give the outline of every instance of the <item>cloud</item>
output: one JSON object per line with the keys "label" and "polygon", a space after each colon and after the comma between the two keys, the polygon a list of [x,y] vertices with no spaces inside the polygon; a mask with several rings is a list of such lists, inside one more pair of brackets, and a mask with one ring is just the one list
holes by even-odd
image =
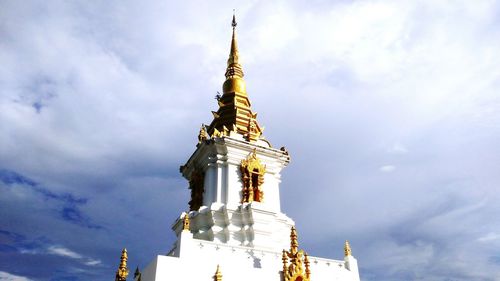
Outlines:
{"label": "cloud", "polygon": [[74,252],[66,248],[59,246],[51,246],[47,249],[48,251],[48,253],[70,258],[77,259],[81,259],[82,257],[81,255]]}
{"label": "cloud", "polygon": [[[500,280],[498,268],[498,191],[500,155],[496,152],[500,135],[499,59],[495,52],[500,48],[497,2],[376,1],[259,1],[236,3],[239,44],[249,95],[268,140],[276,147],[287,146],[293,162],[282,172],[282,210],[296,221],[302,244],[311,254],[341,259],[343,240],[350,240],[364,280]],[[68,279],[106,280],[103,276],[113,276],[122,246],[129,249],[130,263],[143,267],[168,244],[176,238],[167,228],[175,217],[186,209],[189,194],[186,182],[177,171],[193,151],[199,124],[211,122],[211,111],[218,107],[213,97],[222,85],[229,46],[231,10],[224,14],[227,4],[131,2],[74,3],[2,1],[0,12],[2,36],[5,40],[0,45],[0,151],[0,226],[0,258],[11,271],[37,280]],[[40,263],[29,269],[18,267],[36,257]],[[475,256],[475,272],[470,271],[469,256]],[[85,266],[96,266],[90,273]],[[315,208],[296,208],[297,204]]]}
{"label": "cloud", "polygon": [[20,276],[8,273],[9,272],[0,271],[0,280],[7,281],[27,281],[32,280],[25,277]]}
{"label": "cloud", "polygon": [[385,166],[382,166],[378,169],[382,172],[387,173],[393,172],[396,168],[395,166],[391,165],[384,165]]}
{"label": "cloud", "polygon": [[494,241],[500,239],[500,234],[492,232],[491,232],[487,234],[478,238],[477,240],[480,242],[489,242]]}

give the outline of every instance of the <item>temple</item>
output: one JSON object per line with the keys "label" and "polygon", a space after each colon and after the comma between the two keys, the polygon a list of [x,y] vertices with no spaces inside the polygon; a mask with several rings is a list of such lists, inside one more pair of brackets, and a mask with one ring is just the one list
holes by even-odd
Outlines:
{"label": "temple", "polygon": [[[327,280],[360,281],[357,262],[352,254],[349,242],[345,243],[343,261],[309,256],[305,250],[299,248],[299,240],[294,221],[281,211],[280,200],[281,171],[290,163],[290,156],[285,148],[276,149],[263,137],[263,129],[257,121],[257,114],[252,109],[246,89],[236,36],[236,21],[233,15],[231,46],[223,86],[223,94],[218,97],[218,110],[212,111],[213,119],[208,126],[201,126],[195,151],[179,170],[188,181],[191,194],[188,212],[182,212],[171,227],[177,236],[176,242],[166,254],[156,256],[148,266],[141,271],[136,270],[134,280],[148,281],[163,280],[229,281],[236,280],[316,281]],[[124,250],[115,280],[125,280],[128,273],[126,266],[126,251]]]}

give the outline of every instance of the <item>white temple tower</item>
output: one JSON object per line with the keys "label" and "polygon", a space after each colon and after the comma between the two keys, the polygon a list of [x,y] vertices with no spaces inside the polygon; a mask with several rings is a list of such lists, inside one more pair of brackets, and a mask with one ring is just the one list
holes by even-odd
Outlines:
{"label": "white temple tower", "polygon": [[[233,32],[230,51],[222,94],[218,100],[219,110],[213,112],[214,119],[209,126],[202,125],[199,135],[196,149],[181,170],[182,175],[188,180],[191,192],[190,211],[182,213],[172,226],[177,236],[177,240],[170,251],[165,255],[158,255],[141,273],[136,272],[134,279],[143,281],[166,280],[205,281],[213,280],[236,281],[254,280],[273,281],[324,281],[328,280],[359,281],[357,261],[351,254],[351,250],[347,240],[344,248],[345,254],[344,260],[334,260],[308,256],[303,250],[299,250],[297,236],[293,220],[280,211],[280,193],[281,171],[290,162],[290,157],[285,148],[275,149],[262,135],[263,129],[256,120],[257,114],[253,112],[245,87],[235,33],[236,22],[233,15]],[[122,272],[127,267],[120,264]]]}

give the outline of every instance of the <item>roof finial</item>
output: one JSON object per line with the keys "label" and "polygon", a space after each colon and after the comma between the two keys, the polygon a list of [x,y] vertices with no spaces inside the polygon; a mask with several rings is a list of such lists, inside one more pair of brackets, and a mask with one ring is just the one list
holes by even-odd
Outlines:
{"label": "roof finial", "polygon": [[183,219],[183,231],[190,231],[190,226],[189,213],[186,213]]}
{"label": "roof finial", "polygon": [[237,42],[236,37],[236,33],[235,29],[237,25],[237,23],[235,17],[234,11],[233,10],[233,15],[232,24],[233,30],[229,57],[227,63],[227,67],[225,77],[226,75],[226,79],[235,78],[243,78],[244,75],[242,69],[241,65],[239,63],[239,54]]}
{"label": "roof finial", "polygon": [[346,258],[347,256],[351,256],[352,255],[352,251],[349,243],[347,239],[345,242],[344,249],[345,254]]}
{"label": "roof finial", "polygon": [[219,264],[218,263],[217,268],[215,274],[213,277],[214,277],[214,281],[222,281],[222,273],[221,273]]}
{"label": "roof finial", "polygon": [[232,24],[233,30],[237,25],[237,23],[235,17],[235,9],[233,9],[233,15]]}
{"label": "roof finial", "polygon": [[128,257],[126,248],[124,248],[121,255],[119,268],[118,269],[116,273],[115,280],[116,281],[125,281],[129,273],[129,271],[127,267],[127,263]]}
{"label": "roof finial", "polygon": [[298,245],[297,234],[296,230],[294,226],[292,226],[291,231],[290,237],[291,241],[290,253],[295,254],[298,252]]}

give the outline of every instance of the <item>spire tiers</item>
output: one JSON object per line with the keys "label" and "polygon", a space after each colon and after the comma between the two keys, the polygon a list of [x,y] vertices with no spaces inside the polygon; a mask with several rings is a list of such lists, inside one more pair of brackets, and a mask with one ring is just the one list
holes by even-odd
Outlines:
{"label": "spire tiers", "polygon": [[344,252],[346,257],[349,256],[353,255],[352,254],[352,251],[349,243],[347,239],[345,242],[344,248]]}
{"label": "spire tiers", "polygon": [[221,272],[220,267],[218,264],[217,267],[214,277],[213,275],[214,281],[222,281],[222,277],[223,277]]}
{"label": "spire tiers", "polygon": [[237,22],[233,13],[232,26],[232,37],[229,57],[227,61],[227,68],[225,74],[226,79],[223,85],[223,95],[217,98],[219,107],[218,111],[213,112],[214,119],[208,129],[208,134],[212,137],[217,137],[226,136],[233,132],[244,136],[247,141],[256,141],[261,137],[263,129],[259,125],[256,120],[257,114],[251,111],[251,104],[247,95],[245,82],[243,79],[244,75],[242,67],[239,61],[239,53],[236,35],[236,30]]}
{"label": "spire tiers", "polygon": [[128,257],[126,248],[125,247],[122,251],[120,259],[120,264],[115,277],[115,281],[126,281],[126,279],[129,273],[129,271],[127,267],[127,263]]}

